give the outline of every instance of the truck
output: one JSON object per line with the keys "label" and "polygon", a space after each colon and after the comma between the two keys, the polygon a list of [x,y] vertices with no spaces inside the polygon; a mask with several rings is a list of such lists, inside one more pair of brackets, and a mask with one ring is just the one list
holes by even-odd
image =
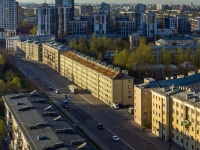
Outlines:
{"label": "truck", "polygon": [[69,85],[69,89],[73,94],[77,94],[78,92],[78,87],[77,87],[74,85]]}
{"label": "truck", "polygon": [[62,106],[65,108],[69,108],[69,101],[67,100],[62,100]]}

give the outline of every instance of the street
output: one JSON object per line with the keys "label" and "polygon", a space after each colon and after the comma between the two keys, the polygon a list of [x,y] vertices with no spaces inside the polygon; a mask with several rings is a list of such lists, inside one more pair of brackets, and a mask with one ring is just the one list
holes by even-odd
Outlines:
{"label": "street", "polygon": [[[37,83],[47,94],[54,103],[58,106],[74,121],[74,125],[82,127],[87,134],[103,149],[118,150],[155,150],[157,149],[168,150],[169,144],[159,139],[150,133],[150,131],[142,131],[140,126],[139,126],[133,122],[133,115],[128,113],[126,108],[115,110],[117,109],[112,108],[107,105],[84,90],[79,87],[81,93],[77,94],[73,94],[68,90],[68,85],[73,83],[66,78],[61,76],[60,74],[49,67],[41,63],[30,61],[23,59],[16,59],[15,62],[16,66],[26,75],[30,78],[34,79]],[[63,108],[60,104],[64,97],[64,93],[69,97],[70,105],[68,109]],[[117,135],[120,139],[120,141],[116,142],[112,140],[112,135]],[[176,144],[171,143],[172,146],[170,150],[175,149],[177,150],[182,149],[175,145]],[[105,126],[105,129],[101,130],[98,129],[98,124],[101,123]],[[56,94],[55,89],[61,90],[61,94]],[[52,87],[55,91],[48,91],[48,87]]]}

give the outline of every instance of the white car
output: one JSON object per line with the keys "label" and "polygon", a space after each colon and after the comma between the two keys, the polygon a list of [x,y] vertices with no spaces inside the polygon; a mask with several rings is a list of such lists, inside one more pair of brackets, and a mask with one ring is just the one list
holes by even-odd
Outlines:
{"label": "white car", "polygon": [[115,141],[119,141],[120,140],[118,136],[114,135],[113,137],[112,135],[112,139]]}

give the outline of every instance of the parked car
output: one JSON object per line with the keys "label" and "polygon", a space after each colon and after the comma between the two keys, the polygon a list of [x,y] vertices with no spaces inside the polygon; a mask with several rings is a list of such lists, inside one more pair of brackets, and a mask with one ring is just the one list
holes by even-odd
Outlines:
{"label": "parked car", "polygon": [[64,93],[64,98],[68,98],[69,97],[65,94]]}
{"label": "parked car", "polygon": [[98,128],[99,129],[101,130],[105,128],[104,127],[101,123],[99,123]]}
{"label": "parked car", "polygon": [[49,91],[53,91],[53,88],[51,87],[49,87]]}
{"label": "parked car", "polygon": [[120,140],[118,136],[114,135],[113,137],[112,135],[112,139],[115,141],[119,141]]}
{"label": "parked car", "polygon": [[56,94],[58,94],[62,92],[58,89],[55,90]]}
{"label": "parked car", "polygon": [[117,103],[113,103],[113,106],[115,109],[119,109],[119,104]]}

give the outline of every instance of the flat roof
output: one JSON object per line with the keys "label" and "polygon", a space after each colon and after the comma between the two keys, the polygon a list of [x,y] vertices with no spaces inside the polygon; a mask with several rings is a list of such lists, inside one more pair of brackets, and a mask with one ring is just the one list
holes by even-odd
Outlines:
{"label": "flat roof", "polygon": [[106,67],[104,67],[96,62],[90,61],[81,57],[76,54],[69,51],[67,52],[65,52],[60,55],[63,55],[77,62],[78,62],[83,65],[87,66],[87,67],[92,69],[98,72],[99,73],[103,74],[103,75],[108,77],[112,79],[118,79],[127,78],[131,78],[131,77],[122,73],[120,73],[110,68]]}
{"label": "flat roof", "polygon": [[[56,111],[52,105],[52,110],[46,110],[44,109],[50,106],[51,106],[49,102],[43,103],[33,103],[30,101],[35,100],[42,99],[46,99],[42,97],[31,97],[30,94],[24,94],[27,96],[21,98],[15,99],[11,99],[10,96],[13,96],[17,94],[11,94],[13,95],[9,95],[3,96],[3,98],[7,107],[8,107],[10,111],[17,123],[20,129],[25,137],[31,148],[31,149],[36,150],[42,150],[45,148],[50,147],[54,144],[63,142],[65,146],[59,149],[66,150],[75,150],[77,146],[78,145],[71,145],[71,141],[85,139],[79,135],[76,131],[72,133],[56,133],[55,130],[58,129],[69,128],[73,128],[64,118],[63,119],[58,121],[53,120],[57,117],[61,115],[58,112],[58,116],[42,116],[41,113],[44,112],[56,112]],[[47,126],[43,128],[35,129],[30,130],[30,126],[34,126],[38,124],[39,123],[45,123],[49,124]],[[34,107],[34,108],[29,110],[23,111],[19,111],[18,109],[26,107],[27,106]],[[43,140],[39,140],[38,141],[37,136],[41,135],[47,137],[47,138]],[[88,145],[86,145],[85,149],[94,149]],[[17,103],[21,103],[23,105],[17,105]]]}

